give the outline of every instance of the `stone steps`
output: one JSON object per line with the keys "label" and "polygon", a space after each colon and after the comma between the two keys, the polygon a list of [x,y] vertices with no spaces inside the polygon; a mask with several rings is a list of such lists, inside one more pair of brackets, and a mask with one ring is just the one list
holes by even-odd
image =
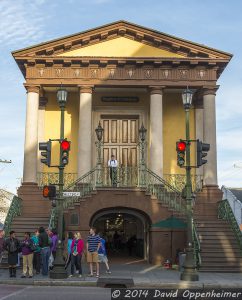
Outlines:
{"label": "stone steps", "polygon": [[199,271],[202,272],[237,273],[242,271],[242,254],[234,234],[229,225],[225,220],[214,219],[214,220],[204,218],[204,221],[202,216],[200,216],[195,219],[196,221],[196,226],[201,246],[201,253],[202,265]]}

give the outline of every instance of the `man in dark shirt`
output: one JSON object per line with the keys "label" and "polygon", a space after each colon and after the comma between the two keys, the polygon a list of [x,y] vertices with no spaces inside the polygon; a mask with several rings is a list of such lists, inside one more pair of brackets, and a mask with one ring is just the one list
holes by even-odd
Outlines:
{"label": "man in dark shirt", "polygon": [[40,227],[39,230],[39,245],[41,249],[41,253],[42,269],[42,275],[48,275],[49,260],[50,250],[50,244],[48,235],[43,227]]}

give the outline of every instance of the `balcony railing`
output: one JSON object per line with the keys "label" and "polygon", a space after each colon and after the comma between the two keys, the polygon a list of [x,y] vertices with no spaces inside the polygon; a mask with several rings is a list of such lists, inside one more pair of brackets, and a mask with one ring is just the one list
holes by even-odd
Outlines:
{"label": "balcony railing", "polygon": [[[117,168],[115,176],[115,185],[118,187],[131,187],[140,186],[140,179],[138,175],[138,167],[124,167],[122,166]],[[100,168],[96,166],[96,175],[94,185],[101,187],[111,187],[112,185],[110,174],[110,168],[101,166]],[[163,178],[167,183],[181,193],[185,186],[186,176],[181,174],[164,174]],[[38,185],[41,187],[45,185],[54,184],[58,184],[59,180],[59,173],[55,172],[42,172],[37,174],[38,181]],[[198,175],[193,175],[191,176],[193,191],[196,192],[201,191],[203,182],[202,180],[202,176]],[[73,184],[78,178],[76,173],[64,173],[64,190],[69,186]]]}
{"label": "balcony railing", "polygon": [[[37,174],[37,180],[38,186],[42,187],[46,185],[55,184],[57,185],[59,182],[59,173],[57,172],[40,172],[38,173]],[[68,186],[70,185],[77,180],[77,173],[64,173],[64,189]]]}

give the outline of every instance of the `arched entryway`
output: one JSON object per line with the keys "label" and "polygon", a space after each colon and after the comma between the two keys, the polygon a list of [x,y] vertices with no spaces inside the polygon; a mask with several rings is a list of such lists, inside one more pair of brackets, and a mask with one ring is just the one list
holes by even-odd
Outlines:
{"label": "arched entryway", "polygon": [[90,226],[94,226],[97,230],[105,238],[108,252],[110,256],[117,257],[121,259],[129,259],[137,258],[142,259],[149,260],[149,233],[150,221],[147,215],[137,210],[126,208],[107,208],[109,209],[104,209],[97,212],[94,215],[91,219]]}

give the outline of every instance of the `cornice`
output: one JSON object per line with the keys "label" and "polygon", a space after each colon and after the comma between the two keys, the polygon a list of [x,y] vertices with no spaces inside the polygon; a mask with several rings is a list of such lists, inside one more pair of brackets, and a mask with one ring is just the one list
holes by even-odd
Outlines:
{"label": "cornice", "polygon": [[125,21],[120,21],[109,24],[82,32],[50,41],[30,47],[12,52],[13,56],[22,55],[27,54],[33,56],[39,55],[44,56],[60,53],[96,43],[106,40],[115,38],[119,36],[122,36],[163,49],[168,49],[175,53],[182,53],[187,56],[201,57],[205,56],[222,57],[226,59],[231,59],[232,55],[228,53],[186,40],[173,36],[158,31]]}

